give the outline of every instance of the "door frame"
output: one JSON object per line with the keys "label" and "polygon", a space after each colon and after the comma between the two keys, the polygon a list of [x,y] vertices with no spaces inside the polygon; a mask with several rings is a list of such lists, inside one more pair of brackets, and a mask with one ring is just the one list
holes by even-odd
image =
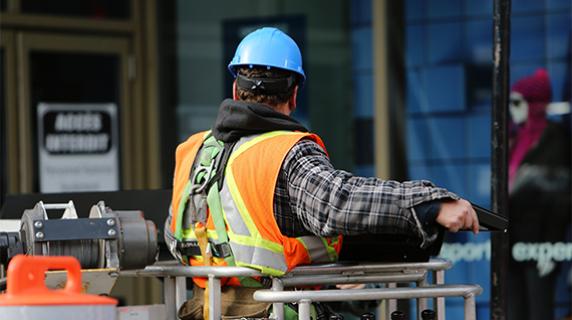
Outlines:
{"label": "door frame", "polygon": [[8,5],[6,11],[0,12],[0,45],[8,51],[10,61],[4,71],[6,79],[6,107],[7,135],[8,189],[8,193],[28,193],[34,191],[33,181],[36,169],[30,157],[33,151],[24,138],[31,138],[29,128],[30,124],[29,95],[30,84],[22,79],[30,75],[24,72],[30,67],[23,54],[29,46],[33,48],[39,44],[48,48],[60,49],[57,44],[50,41],[34,40],[35,37],[48,36],[63,39],[73,39],[72,43],[67,46],[83,52],[85,39],[104,39],[98,46],[87,45],[95,52],[106,52],[115,40],[128,41],[128,55],[122,55],[121,68],[128,71],[122,71],[122,77],[128,76],[129,93],[121,101],[123,113],[120,125],[122,150],[121,155],[121,189],[148,188],[160,188],[162,180],[160,146],[161,135],[159,101],[157,34],[157,0],[128,0],[131,7],[131,16],[127,19],[94,19],[53,15],[28,14],[21,11],[21,0],[7,0]]}
{"label": "door frame", "polygon": [[14,33],[9,31],[2,31],[2,35],[0,38],[0,46],[4,51],[4,67],[2,71],[4,80],[4,95],[3,99],[4,109],[4,122],[6,126],[3,133],[5,141],[6,161],[3,165],[6,175],[6,183],[4,193],[17,193],[20,189],[20,181],[18,173],[18,158],[10,155],[18,154],[18,144],[19,146],[17,127],[16,123],[18,118],[16,107],[16,92],[17,88],[16,71],[16,51],[14,39]]}

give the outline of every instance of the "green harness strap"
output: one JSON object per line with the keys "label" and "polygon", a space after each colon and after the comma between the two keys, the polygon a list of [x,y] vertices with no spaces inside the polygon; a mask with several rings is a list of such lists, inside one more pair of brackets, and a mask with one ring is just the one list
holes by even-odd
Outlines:
{"label": "green harness strap", "polygon": [[[217,232],[218,243],[228,243],[229,241],[224,220],[222,207],[220,199],[218,182],[211,183],[212,180],[217,177],[217,172],[220,170],[224,170],[224,168],[219,168],[222,164],[219,158],[223,157],[224,144],[211,135],[209,135],[203,144],[203,150],[201,153],[201,165],[213,168],[208,173],[208,177],[201,177],[209,190],[202,190],[207,193],[206,199],[208,207],[214,223],[216,234]],[[234,258],[231,254],[229,257],[225,257],[225,261],[230,265],[234,265]]]}
{"label": "green harness strap", "polygon": [[[209,189],[207,197],[207,201],[211,215],[213,220],[219,243],[229,243],[228,235],[225,224],[223,215],[223,211],[218,190],[218,182],[215,182]],[[225,261],[230,265],[235,266],[234,258],[231,254],[229,257],[225,257]]]}

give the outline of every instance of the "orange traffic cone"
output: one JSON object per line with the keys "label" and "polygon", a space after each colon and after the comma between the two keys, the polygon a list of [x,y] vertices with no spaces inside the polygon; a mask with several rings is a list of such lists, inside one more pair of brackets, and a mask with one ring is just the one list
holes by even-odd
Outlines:
{"label": "orange traffic cone", "polygon": [[[0,295],[0,320],[26,320],[30,319],[39,320],[70,320],[74,319],[91,320],[116,320],[116,310],[117,300],[107,297],[86,294],[82,294],[81,269],[79,261],[73,257],[64,257],[30,256],[18,255],[11,260],[7,272],[7,293]],[[64,289],[49,290],[45,284],[45,271],[64,268],[67,272],[67,281]]]}

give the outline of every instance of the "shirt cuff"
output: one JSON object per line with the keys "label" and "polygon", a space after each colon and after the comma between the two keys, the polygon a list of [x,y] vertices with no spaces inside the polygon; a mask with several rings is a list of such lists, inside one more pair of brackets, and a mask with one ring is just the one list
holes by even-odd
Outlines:
{"label": "shirt cuff", "polygon": [[415,206],[415,212],[424,229],[431,226],[436,223],[436,219],[441,207],[441,200],[431,200],[433,201],[424,202],[420,204]]}
{"label": "shirt cuff", "polygon": [[429,246],[437,239],[442,228],[436,221],[437,216],[440,210],[442,200],[432,200],[414,206],[413,211],[416,217],[423,234],[424,238],[420,247],[425,248]]}

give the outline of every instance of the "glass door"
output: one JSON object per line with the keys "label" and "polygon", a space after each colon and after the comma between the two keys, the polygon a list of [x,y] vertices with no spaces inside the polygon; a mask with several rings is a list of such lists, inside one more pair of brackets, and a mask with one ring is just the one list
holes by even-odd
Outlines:
{"label": "glass door", "polygon": [[65,35],[20,33],[17,37],[18,49],[18,73],[21,78],[18,93],[19,138],[21,143],[19,158],[21,190],[25,192],[51,192],[110,191],[132,187],[133,169],[131,148],[138,139],[131,139],[134,117],[134,111],[131,105],[131,81],[134,73],[130,69],[130,40],[112,37],[70,36]]}

